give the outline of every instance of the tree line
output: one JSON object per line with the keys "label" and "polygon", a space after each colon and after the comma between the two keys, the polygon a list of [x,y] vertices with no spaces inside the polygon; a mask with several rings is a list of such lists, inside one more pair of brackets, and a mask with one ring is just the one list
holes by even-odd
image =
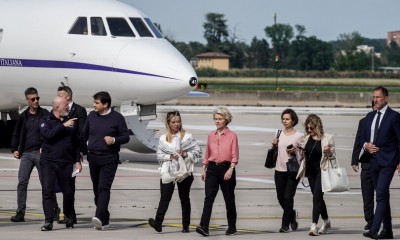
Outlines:
{"label": "tree line", "polygon": [[[393,40],[388,47],[385,39],[369,39],[364,37],[358,32],[344,33],[339,35],[337,40],[328,42],[319,39],[315,36],[306,36],[306,28],[302,25],[295,25],[294,27],[288,24],[276,23],[270,26],[266,26],[264,30],[266,37],[261,39],[254,37],[249,44],[239,40],[234,31],[229,31],[227,23],[224,14],[216,13],[207,13],[203,25],[206,44],[195,41],[187,43],[176,41],[169,39],[172,44],[189,60],[201,53],[208,52],[220,52],[230,55],[230,67],[240,69],[262,69],[264,68],[298,70],[303,71],[325,71],[329,70],[344,71],[358,71],[375,70],[382,66],[400,67],[400,47]],[[356,48],[361,45],[367,45],[374,48],[372,51],[361,51]],[[380,52],[380,58],[375,54]]]}

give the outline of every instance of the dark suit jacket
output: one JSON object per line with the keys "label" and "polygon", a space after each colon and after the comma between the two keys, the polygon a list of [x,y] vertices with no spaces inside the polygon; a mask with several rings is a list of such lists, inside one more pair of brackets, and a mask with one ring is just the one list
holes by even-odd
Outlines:
{"label": "dark suit jacket", "polygon": [[363,146],[363,143],[361,139],[362,132],[364,124],[365,117],[361,119],[360,119],[355,139],[352,155],[351,165],[358,165],[359,161],[361,164],[361,168],[364,169],[369,169],[370,165],[369,161],[372,156],[369,152],[364,152],[362,156],[360,158],[360,153]]}
{"label": "dark suit jacket", "polygon": [[[400,114],[388,107],[381,121],[379,128],[378,134],[375,145],[380,149],[376,154],[376,160],[380,166],[397,166],[399,163],[399,154],[400,132]],[[361,143],[362,145],[367,142],[370,142],[371,132],[371,126],[376,112],[370,112],[365,117],[363,129],[361,137]]]}
{"label": "dark suit jacket", "polygon": [[78,134],[80,135],[87,118],[87,113],[85,108],[73,102],[71,109],[69,111],[68,119],[74,118],[78,118],[78,120],[76,121],[78,128]]}
{"label": "dark suit jacket", "polygon": [[[87,113],[85,108],[73,102],[73,103],[69,112],[68,118],[70,119],[73,118],[78,118],[76,122],[78,130],[78,135],[79,137],[81,133],[86,121],[87,117]],[[80,144],[81,147],[87,145],[85,144]],[[81,152],[85,152],[85,149],[81,149]]]}

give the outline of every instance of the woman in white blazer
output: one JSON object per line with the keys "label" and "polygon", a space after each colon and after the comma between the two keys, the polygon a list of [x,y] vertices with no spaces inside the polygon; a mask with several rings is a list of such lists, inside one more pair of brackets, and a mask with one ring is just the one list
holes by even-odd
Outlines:
{"label": "woman in white blazer", "polygon": [[[328,166],[328,162],[335,159],[335,144],[332,135],[325,133],[323,129],[323,125],[321,120],[316,114],[310,114],[307,118],[304,124],[305,130],[305,136],[300,147],[304,150],[301,153],[302,159],[299,172],[297,176],[299,178],[307,177],[309,182],[313,198],[312,224],[308,234],[311,236],[316,236],[320,234],[326,234],[331,227],[331,225],[323,195],[321,180],[321,170],[326,170]],[[318,230],[317,226],[320,215],[323,220],[323,223],[320,229]]]}

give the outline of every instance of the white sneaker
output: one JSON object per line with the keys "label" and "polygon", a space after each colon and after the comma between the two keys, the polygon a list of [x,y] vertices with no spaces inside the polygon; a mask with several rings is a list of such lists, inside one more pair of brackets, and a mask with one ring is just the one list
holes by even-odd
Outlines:
{"label": "white sneaker", "polygon": [[100,230],[106,230],[111,227],[110,226],[109,224],[107,225],[102,226],[102,229]]}
{"label": "white sneaker", "polygon": [[309,235],[312,236],[318,236],[318,229],[316,223],[312,223],[311,227],[309,231]]}
{"label": "white sneaker", "polygon": [[92,220],[92,224],[94,224],[94,228],[97,230],[102,230],[102,224],[101,220],[96,217],[93,217]]}
{"label": "white sneaker", "polygon": [[321,234],[326,234],[331,227],[331,224],[329,220],[325,220],[327,221],[323,221],[323,223],[318,233]]}

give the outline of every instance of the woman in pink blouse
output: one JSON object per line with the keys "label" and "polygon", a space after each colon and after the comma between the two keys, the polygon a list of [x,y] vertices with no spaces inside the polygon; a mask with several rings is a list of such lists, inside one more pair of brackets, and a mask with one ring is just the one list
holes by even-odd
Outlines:
{"label": "woman in pink blouse", "polygon": [[222,192],[225,201],[227,214],[228,228],[226,231],[226,235],[234,235],[236,232],[236,225],[237,215],[235,201],[235,193],[236,179],[235,166],[238,164],[239,152],[237,135],[226,126],[232,121],[232,115],[226,107],[220,107],[213,111],[213,118],[217,129],[209,134],[205,158],[203,161],[203,169],[201,177],[205,184],[205,195],[204,206],[200,224],[196,229],[196,232],[204,236],[209,236],[209,225],[214,201],[220,187]]}
{"label": "woman in pink blouse", "polygon": [[273,139],[272,144],[278,147],[278,156],[276,164],[274,177],[278,201],[283,210],[281,227],[278,232],[289,232],[289,225],[293,232],[298,229],[297,212],[294,208],[293,210],[294,202],[294,198],[299,181],[296,177],[297,173],[289,172],[286,164],[289,158],[294,158],[299,161],[301,157],[298,147],[300,145],[303,134],[293,128],[298,124],[298,117],[294,110],[290,109],[285,109],[281,115],[281,121],[283,125],[283,129],[278,139]]}

